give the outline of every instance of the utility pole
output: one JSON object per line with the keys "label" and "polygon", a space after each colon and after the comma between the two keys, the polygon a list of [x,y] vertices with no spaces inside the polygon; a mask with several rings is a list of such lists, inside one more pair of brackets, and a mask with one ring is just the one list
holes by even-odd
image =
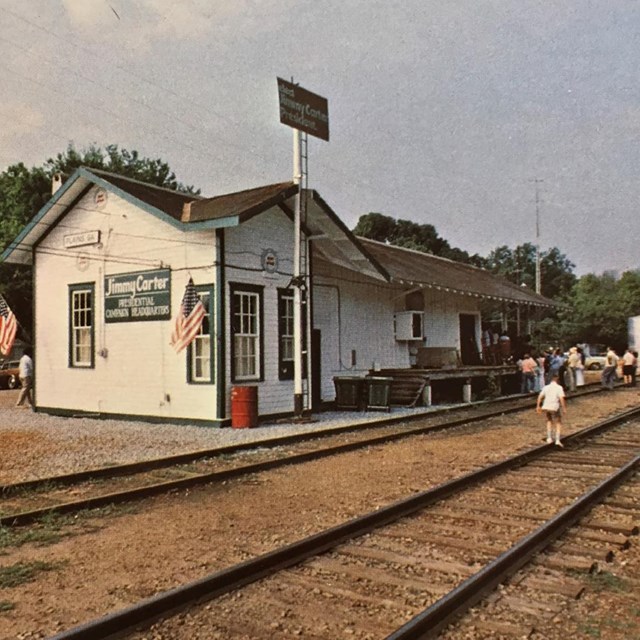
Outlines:
{"label": "utility pole", "polygon": [[535,274],[535,290],[537,294],[541,294],[541,271],[540,248],[540,209],[539,186],[544,180],[536,178],[532,180],[535,184],[535,196],[536,218],[536,236],[535,249],[536,253],[535,260],[536,260],[535,265],[536,269]]}

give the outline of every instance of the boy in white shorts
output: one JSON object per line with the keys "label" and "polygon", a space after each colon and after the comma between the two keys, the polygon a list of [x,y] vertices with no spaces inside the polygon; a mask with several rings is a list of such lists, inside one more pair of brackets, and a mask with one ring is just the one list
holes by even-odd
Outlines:
{"label": "boy in white shorts", "polygon": [[554,442],[552,435],[552,427],[555,424],[555,445],[562,447],[560,439],[562,424],[562,413],[566,411],[566,402],[564,389],[558,383],[559,375],[554,373],[549,384],[543,387],[538,397],[536,411],[539,413],[545,412],[546,417],[547,435],[547,443]]}

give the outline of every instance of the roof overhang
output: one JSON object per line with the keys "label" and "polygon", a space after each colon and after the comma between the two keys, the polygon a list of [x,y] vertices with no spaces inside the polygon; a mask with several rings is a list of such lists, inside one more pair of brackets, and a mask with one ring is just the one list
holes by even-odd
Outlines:
{"label": "roof overhang", "polygon": [[[74,172],[27,224],[0,256],[0,261],[16,264],[29,265],[33,263],[34,249],[60,221],[87,193],[92,186],[99,186],[182,231],[193,231],[237,226],[270,209],[278,207],[292,219],[299,185],[291,183],[282,183],[216,198],[196,200],[185,205],[182,220],[178,220],[167,213],[140,199],[89,169],[81,167]],[[306,211],[303,222],[304,232],[313,242],[314,249],[333,264],[353,270],[378,280],[389,281],[389,273],[371,256],[320,196],[315,191],[305,190],[301,193],[306,199]]]}
{"label": "roof overhang", "polygon": [[431,282],[420,282],[397,278],[392,278],[392,282],[408,287],[412,291],[423,289],[430,289],[447,293],[451,293],[468,297],[482,299],[488,301],[492,301],[544,308],[554,308],[564,306],[541,296],[534,297],[530,292],[523,296],[495,295],[474,291],[472,289],[466,290]]}
{"label": "roof overhang", "polygon": [[[379,262],[367,252],[358,240],[315,190],[308,190],[302,194],[307,196],[305,213],[301,225],[308,239],[312,242],[313,250],[333,265],[352,270],[374,279],[386,282],[390,280],[389,274]],[[293,198],[281,205],[282,210],[293,220],[295,201]]]}
{"label": "roof overhang", "polygon": [[37,244],[43,240],[49,232],[84,196],[93,185],[99,186],[133,204],[177,228],[184,229],[183,224],[164,212],[142,201],[85,168],[80,166],[71,176],[53,195],[50,199],[26,225],[18,235],[0,255],[0,262],[6,262],[16,264],[29,265],[33,264],[33,251]]}
{"label": "roof overhang", "polygon": [[414,249],[388,244],[365,238],[357,238],[365,250],[381,263],[390,275],[390,282],[404,288],[405,292],[420,289],[428,289],[477,299],[544,308],[553,308],[559,305],[555,302],[524,287],[519,287],[503,278],[488,271],[474,266],[418,251]]}

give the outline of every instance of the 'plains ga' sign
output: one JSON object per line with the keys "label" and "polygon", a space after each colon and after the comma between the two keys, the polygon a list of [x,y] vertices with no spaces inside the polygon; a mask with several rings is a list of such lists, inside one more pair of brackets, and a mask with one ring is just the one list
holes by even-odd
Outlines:
{"label": "'plains ga' sign", "polygon": [[104,283],[104,295],[105,323],[158,320],[166,320],[171,318],[170,302],[171,298],[171,275],[169,269],[156,270],[105,276]]}

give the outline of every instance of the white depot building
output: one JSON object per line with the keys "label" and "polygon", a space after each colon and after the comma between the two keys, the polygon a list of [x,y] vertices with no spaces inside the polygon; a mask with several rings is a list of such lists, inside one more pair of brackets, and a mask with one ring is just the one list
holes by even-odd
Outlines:
{"label": "white depot building", "polygon": [[[38,410],[63,415],[125,416],[151,420],[223,425],[230,421],[232,387],[257,386],[257,402],[260,418],[289,415],[294,411],[293,358],[293,307],[294,203],[299,186],[288,181],[211,198],[172,191],[105,172],[80,168],[62,185],[1,256],[5,262],[34,266],[35,391]],[[419,348],[446,347],[459,351],[461,366],[480,364],[481,301],[489,300],[528,312],[554,303],[480,269],[440,258],[355,237],[316,191],[306,191],[306,213],[302,222],[303,298],[304,408],[314,410],[335,400],[334,376],[363,376],[373,368],[411,368]],[[199,333],[188,348],[177,355],[170,345],[171,334],[187,281],[192,278],[207,312]]]}

